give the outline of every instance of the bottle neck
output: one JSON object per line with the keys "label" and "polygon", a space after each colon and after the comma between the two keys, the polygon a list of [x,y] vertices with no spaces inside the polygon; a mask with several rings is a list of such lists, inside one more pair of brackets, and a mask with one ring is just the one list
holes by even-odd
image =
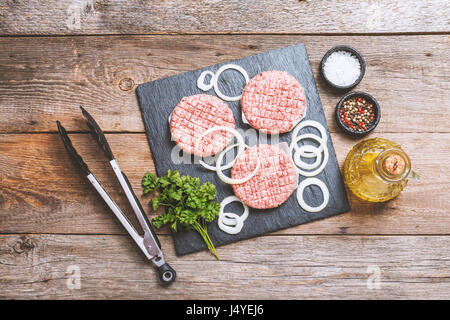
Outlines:
{"label": "bottle neck", "polygon": [[411,170],[411,163],[408,155],[399,149],[386,149],[380,153],[377,157],[375,161],[375,167],[376,171],[383,180],[389,183],[395,182],[399,182],[407,178]]}

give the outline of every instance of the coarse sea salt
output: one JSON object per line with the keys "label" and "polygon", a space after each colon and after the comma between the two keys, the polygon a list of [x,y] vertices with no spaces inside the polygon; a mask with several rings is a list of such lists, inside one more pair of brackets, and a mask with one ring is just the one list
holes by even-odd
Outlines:
{"label": "coarse sea salt", "polygon": [[327,58],[324,64],[324,69],[325,77],[331,82],[336,85],[341,86],[348,86],[354,83],[359,77],[361,73],[361,67],[358,59],[354,55],[349,52],[345,51],[335,51]]}

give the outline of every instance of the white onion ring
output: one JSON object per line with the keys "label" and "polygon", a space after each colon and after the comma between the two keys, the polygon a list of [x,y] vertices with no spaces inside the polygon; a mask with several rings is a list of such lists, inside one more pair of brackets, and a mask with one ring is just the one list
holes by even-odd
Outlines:
{"label": "white onion ring", "polygon": [[[303,139],[297,137],[300,130],[304,128],[309,126],[310,127],[316,128],[320,132],[322,140],[326,145],[327,139],[327,134],[325,129],[322,124],[316,121],[312,120],[305,120],[300,123],[300,124],[296,126],[292,134],[290,149],[295,149],[297,152],[300,147],[298,147],[297,142]],[[311,158],[316,157],[314,153],[303,152],[303,150],[299,156],[307,158]],[[313,134],[308,134],[311,135]]]}
{"label": "white onion ring", "polygon": [[[232,69],[240,72],[243,76],[247,84],[250,80],[248,75],[245,69],[238,65],[232,64],[226,64],[221,67],[217,70],[215,74],[208,70],[202,72],[197,80],[197,87],[203,91],[207,91],[213,88],[215,92],[218,97],[225,101],[236,101],[241,100],[242,94],[234,97],[230,97],[222,93],[219,88],[218,84],[218,80],[222,72],[228,69]],[[207,75],[210,75],[211,77],[210,83],[206,84],[204,81]]]}
{"label": "white onion ring", "polygon": [[291,146],[290,150],[294,149],[296,151],[300,149],[300,147],[297,143],[302,140],[307,139],[315,140],[315,141],[319,143],[319,146],[317,147],[321,153],[326,146],[327,146],[326,141],[324,140],[320,137],[314,134],[309,133],[305,133],[292,139]]}
{"label": "white onion ring", "polygon": [[[244,151],[245,147],[245,144],[244,139],[240,133],[236,130],[232,128],[224,126],[217,126],[209,129],[204,132],[198,139],[194,145],[194,149],[197,149],[197,144],[201,142],[201,141],[204,137],[212,132],[217,131],[227,131],[231,133],[235,136],[237,140],[237,144],[239,145],[237,157],[240,153]],[[201,159],[200,158],[199,162],[202,166],[209,170],[214,171],[218,170],[215,168],[218,166],[212,166],[206,163]],[[219,166],[221,170],[225,170],[231,168],[235,162],[235,158],[234,160],[227,164],[223,166]]]}
{"label": "white onion ring", "polygon": [[[244,209],[244,211],[242,215],[240,216],[239,217],[244,220],[246,220],[249,214],[249,210],[248,206],[241,201],[237,196],[232,195],[225,198],[221,201],[220,205],[219,216],[220,214],[224,215],[223,211],[226,205],[227,205],[233,202],[239,202],[243,205]],[[231,215],[235,215],[234,213]]]}
{"label": "white onion ring", "polygon": [[312,171],[306,171],[299,167],[296,168],[297,172],[301,175],[307,177],[312,177],[317,175],[323,171],[329,159],[329,154],[327,146],[325,146],[323,150],[324,156],[324,158],[320,166],[316,169]]}
{"label": "white onion ring", "polygon": [[224,211],[222,220],[224,224],[232,227],[237,225],[238,221],[240,218],[240,216],[234,213],[229,213],[225,212]]}
{"label": "white onion ring", "polygon": [[[240,199],[235,196],[230,196],[222,200],[220,204],[220,208],[218,221],[218,225],[221,230],[227,233],[232,234],[236,234],[240,232],[243,226],[244,222],[247,218],[249,214],[249,210],[248,206],[243,203]],[[242,203],[244,210],[243,214],[240,216],[234,213],[228,213],[224,212],[225,206],[232,202],[236,201]]]}
{"label": "white onion ring", "polygon": [[[231,184],[241,184],[246,182],[252,178],[259,170],[261,163],[260,159],[257,156],[257,161],[256,166],[253,172],[246,177],[239,179],[235,179],[225,176],[222,171],[220,167],[220,164],[224,155],[227,152],[231,149],[239,145],[235,144],[230,146],[222,152],[220,153],[218,158],[216,162],[216,171],[219,177],[224,183]],[[235,163],[236,159],[240,154],[239,152],[237,156],[232,162]]]}
{"label": "white onion ring", "polygon": [[321,137],[324,142],[327,142],[327,134],[325,129],[322,124],[316,121],[312,120],[304,120],[299,123],[295,128],[292,134],[292,142],[290,148],[292,149],[296,142],[300,141],[298,140],[294,142],[294,140],[297,136],[300,130],[305,127],[313,127],[319,130]]}
{"label": "white onion ring", "polygon": [[[213,83],[212,79],[215,77],[214,73],[208,70],[204,71],[204,73],[203,71],[197,80],[197,87],[203,91],[207,91],[213,88]],[[204,83],[205,77],[208,75],[212,76],[209,84]]]}
{"label": "white onion ring", "polygon": [[318,149],[317,147],[310,145],[303,145],[297,149],[298,152],[300,157],[309,158],[313,158],[317,156],[316,153]]}
{"label": "white onion ring", "polygon": [[[299,136],[295,136],[292,140],[291,144],[290,149],[295,151],[298,155],[294,153],[293,160],[297,167],[296,169],[299,174],[307,177],[311,177],[316,175],[323,171],[329,159],[329,153],[326,140],[314,134],[307,133]],[[302,156],[310,158],[314,156],[305,152],[307,148],[313,148],[305,145],[301,147],[297,145],[297,142],[304,139],[311,139],[317,141],[319,144],[319,146],[314,148],[318,149],[313,153],[324,152],[324,158],[320,166],[316,170],[310,171],[305,171],[305,169],[311,168],[311,164],[306,163],[298,159]],[[317,161],[313,164],[316,165]]]}
{"label": "white onion ring", "polygon": [[219,228],[223,231],[229,234],[233,234],[232,235],[239,233],[242,230],[243,226],[243,221],[241,220],[237,220],[237,222],[235,226],[230,226],[223,223],[223,221],[221,221],[221,217],[219,215],[218,225],[219,223]]}
{"label": "white onion ring", "polygon": [[[322,153],[317,147],[310,145],[305,145],[296,150],[293,156],[293,158],[294,164],[298,167],[302,169],[309,170],[313,170],[317,168],[320,164],[322,160]],[[314,163],[309,163],[302,161],[300,157],[311,158],[315,157],[316,159]],[[308,151],[309,149],[309,153],[304,153],[304,151]]]}
{"label": "white onion ring", "polygon": [[[297,189],[297,200],[299,204],[305,211],[312,212],[318,212],[324,209],[327,205],[329,201],[329,195],[330,197],[329,191],[327,187],[324,182],[316,178],[307,178],[301,182]],[[315,185],[319,187],[321,189],[323,196],[324,199],[322,204],[316,207],[312,207],[307,204],[306,203],[303,198],[303,193],[305,188],[310,185]]]}
{"label": "white onion ring", "polygon": [[246,71],[240,66],[233,64],[226,64],[219,68],[211,82],[213,83],[214,90],[218,97],[219,97],[223,100],[232,102],[233,101],[237,101],[241,99],[242,95],[231,97],[224,95],[219,89],[218,84],[218,80],[222,72],[228,69],[233,69],[240,72],[244,77],[247,85],[250,79]]}

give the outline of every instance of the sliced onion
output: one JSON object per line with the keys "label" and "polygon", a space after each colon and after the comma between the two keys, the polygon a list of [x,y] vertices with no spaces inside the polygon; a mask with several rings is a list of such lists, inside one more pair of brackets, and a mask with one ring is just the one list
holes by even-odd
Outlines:
{"label": "sliced onion", "polygon": [[[317,168],[321,163],[322,159],[322,153],[317,147],[310,145],[305,145],[296,150],[293,157],[293,160],[296,166],[302,169],[309,170],[313,170]],[[310,158],[308,157],[312,158],[315,157],[316,159],[314,163],[310,163],[304,162],[301,158],[301,157]],[[307,151],[310,153],[305,153],[303,152]]]}
{"label": "sliced onion", "polygon": [[249,214],[249,210],[248,206],[243,203],[237,196],[231,195],[233,196],[229,196],[223,199],[220,204],[220,209],[219,214],[222,213],[226,205],[227,205],[233,202],[239,202],[243,205],[244,209],[244,213],[239,217],[244,220],[247,219],[247,218]]}
{"label": "sliced onion", "polygon": [[[207,130],[199,137],[194,146],[195,151],[197,148],[197,146],[205,136],[215,131],[226,131],[232,133],[237,140],[238,149],[238,153],[236,157],[245,150],[245,144],[244,139],[240,133],[236,130],[232,128],[224,126],[217,126],[211,128]],[[215,171],[217,166],[213,166],[206,163],[201,159],[200,158],[199,163],[208,170]],[[225,170],[230,168],[232,167],[234,163],[236,158],[233,161],[220,167],[221,170]]]}
{"label": "sliced onion", "polygon": [[325,129],[323,125],[316,121],[312,120],[304,120],[299,123],[295,128],[293,132],[291,138],[292,136],[291,150],[294,143],[295,143],[299,141],[294,142],[294,140],[298,134],[301,129],[307,127],[313,127],[319,130],[321,137],[323,141],[327,142],[327,134]]}
{"label": "sliced onion", "polygon": [[[290,147],[291,151],[293,149],[297,150],[299,148],[297,144],[302,139],[298,137],[298,134],[300,130],[306,127],[312,127],[318,129],[321,135],[322,140],[326,143],[327,141],[327,134],[325,129],[322,124],[316,121],[312,120],[306,120],[299,123],[295,128],[291,136],[291,143]],[[309,157],[306,152],[305,154],[301,155],[304,157],[308,157],[310,158],[315,156],[310,155]],[[313,134],[308,134],[311,135]]]}
{"label": "sliced onion", "polygon": [[[295,136],[292,140],[290,148],[295,151],[293,158],[293,160],[297,167],[296,169],[299,174],[307,177],[311,177],[316,175],[323,171],[329,159],[329,153],[326,140],[314,134],[307,133],[299,136]],[[316,169],[315,169],[318,165],[321,161],[317,161],[311,164],[301,161],[300,157],[313,158],[317,154],[324,152],[323,160],[320,166]],[[317,141],[320,145],[317,147],[307,145],[301,146],[301,147],[297,145],[298,141],[304,140],[305,139],[311,139]],[[315,148],[315,152],[306,152],[309,150],[314,150],[311,148]],[[306,169],[314,169],[316,170],[310,171],[306,171]]]}
{"label": "sliced onion", "polygon": [[[214,73],[208,70],[204,71],[204,73],[203,71],[197,80],[197,87],[203,91],[207,91],[213,88],[213,80],[215,76]],[[207,75],[209,75],[211,76],[210,83],[207,84],[204,82]]]}
{"label": "sliced onion", "polygon": [[[260,167],[261,163],[260,159],[257,156],[257,161],[256,166],[253,172],[246,177],[238,179],[234,179],[226,176],[220,167],[221,162],[224,155],[225,154],[231,149],[239,145],[237,144],[233,144],[235,145],[230,146],[222,152],[220,153],[218,158],[216,162],[216,171],[219,177],[224,183],[231,184],[241,184],[246,182],[252,178],[258,171]],[[237,156],[233,161],[233,165],[236,160]],[[239,157],[240,153],[238,153]]]}
{"label": "sliced onion", "polygon": [[[297,200],[299,204],[305,211],[312,212],[318,212],[324,209],[327,205],[329,201],[329,195],[330,197],[329,191],[326,185],[320,180],[316,178],[307,178],[301,182],[297,189]],[[316,207],[309,206],[304,200],[303,195],[304,189],[310,185],[314,185],[318,186],[321,190],[323,195],[323,203],[320,205]]]}
{"label": "sliced onion", "polygon": [[[220,208],[218,221],[218,225],[221,230],[227,233],[231,234],[235,234],[239,233],[242,229],[244,222],[247,218],[249,214],[249,210],[248,206],[243,203],[240,199],[235,196],[230,196],[222,200],[220,204]],[[242,203],[244,210],[243,214],[240,216],[234,213],[230,213],[224,212],[225,206],[232,202],[236,201]]]}
{"label": "sliced onion", "polygon": [[240,217],[240,216],[234,213],[229,213],[225,212],[224,211],[222,220],[225,225],[232,227],[236,226]]}
{"label": "sliced onion", "polygon": [[293,149],[297,151],[300,147],[297,143],[302,140],[308,139],[317,141],[319,144],[320,145],[316,148],[319,148],[319,151],[321,151],[325,148],[327,144],[325,140],[324,140],[320,137],[314,134],[306,133],[305,133],[292,139],[291,146],[291,150]]}
{"label": "sliced onion", "polygon": [[[203,91],[207,91],[213,88],[215,92],[218,97],[225,101],[236,101],[241,100],[242,94],[234,97],[230,97],[222,93],[219,88],[218,84],[218,80],[222,72],[228,69],[232,69],[237,71],[241,73],[245,80],[247,84],[250,79],[245,69],[238,65],[232,64],[226,64],[221,67],[217,70],[215,74],[209,70],[202,72],[197,80],[197,87]],[[205,83],[205,77],[210,74],[211,78],[210,83]]]}
{"label": "sliced onion", "polygon": [[219,215],[218,225],[219,223],[219,228],[223,231],[229,234],[237,234],[242,230],[243,226],[243,221],[241,220],[237,220],[237,222],[235,226],[230,226],[223,223],[223,219],[221,222],[221,218]]}
{"label": "sliced onion", "polygon": [[241,100],[242,94],[238,96],[232,97],[230,97],[222,93],[219,89],[218,84],[218,80],[222,72],[228,69],[233,69],[239,72],[244,76],[246,83],[248,83],[250,79],[246,71],[241,66],[233,64],[226,64],[219,68],[214,76],[211,81],[213,84],[214,90],[218,97],[225,101],[231,101],[229,102]]}
{"label": "sliced onion", "polygon": [[297,151],[300,157],[309,158],[313,158],[318,156],[316,155],[320,155],[320,152],[316,152],[319,150],[317,147],[310,145],[303,145],[297,149]]}
{"label": "sliced onion", "polygon": [[329,154],[327,146],[325,146],[323,150],[324,156],[324,158],[320,166],[316,169],[312,171],[306,171],[299,167],[296,168],[297,172],[301,175],[307,177],[312,177],[317,175],[323,171],[326,166],[329,159]]}

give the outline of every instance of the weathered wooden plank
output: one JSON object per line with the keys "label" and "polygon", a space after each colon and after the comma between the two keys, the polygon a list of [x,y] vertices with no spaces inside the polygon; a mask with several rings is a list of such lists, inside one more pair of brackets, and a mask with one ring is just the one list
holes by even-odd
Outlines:
{"label": "weathered wooden plank", "polygon": [[450,68],[447,62],[450,51],[448,44],[450,37],[445,35],[437,36],[284,36],[238,35],[170,36],[153,36],[101,37],[48,37],[0,38],[0,122],[0,132],[29,132],[56,131],[55,120],[60,118],[69,130],[86,130],[85,125],[80,123],[78,105],[85,105],[94,115],[104,130],[140,132],[144,131],[136,96],[134,90],[137,84],[280,47],[300,42],[306,44],[321,97],[330,126],[330,130],[334,132],[338,130],[332,119],[334,108],[342,95],[331,92],[318,75],[318,65],[322,57],[329,48],[337,44],[349,44],[361,50],[368,65],[366,75],[357,89],[372,93],[382,106],[382,120],[377,129],[378,132],[449,132],[450,110],[445,107],[450,87]]}
{"label": "weathered wooden plank", "polygon": [[294,1],[272,0],[257,1],[247,0],[233,0],[229,1],[213,0],[196,1],[192,0],[138,1],[96,1],[92,0],[60,1],[17,0],[4,3],[0,8],[0,34],[113,34],[158,33],[371,33],[394,32],[436,32],[449,31],[449,20],[450,8],[448,1],[442,0],[415,1],[411,0],[394,1],[384,0],[373,1],[369,0],[359,1],[344,0],[324,1]]}
{"label": "weathered wooden plank", "polygon": [[[90,185],[71,163],[57,134],[0,134],[0,233],[69,233],[120,234],[124,233],[106,206]],[[389,133],[381,136],[400,143],[411,157],[414,169],[422,176],[420,182],[411,182],[397,199],[385,204],[372,205],[360,203],[351,197],[352,212],[346,214],[284,230],[276,234],[450,234],[450,224],[448,186],[450,167],[450,134],[410,133]],[[140,186],[140,179],[146,170],[155,171],[145,134],[107,134],[108,139],[121,167],[128,176],[138,195],[142,193]],[[73,142],[92,170],[117,202],[130,213],[129,209],[111,170],[99,147],[89,134],[71,134]],[[331,134],[341,168],[347,153],[356,142],[339,134]],[[149,199],[144,197],[140,199],[144,204]],[[145,205],[147,212],[151,215],[151,209]],[[369,136],[379,136],[376,132]]]}
{"label": "weathered wooden plank", "polygon": [[[178,273],[177,280],[168,288],[159,286],[156,273],[128,237],[116,235],[0,235],[0,298],[66,299],[236,299],[450,299],[450,236],[295,236],[261,237],[223,247],[219,251],[222,260],[218,261],[206,251],[176,258],[168,236],[163,236],[162,240],[167,260]],[[68,289],[67,282],[75,267],[80,269],[80,289]]]}

